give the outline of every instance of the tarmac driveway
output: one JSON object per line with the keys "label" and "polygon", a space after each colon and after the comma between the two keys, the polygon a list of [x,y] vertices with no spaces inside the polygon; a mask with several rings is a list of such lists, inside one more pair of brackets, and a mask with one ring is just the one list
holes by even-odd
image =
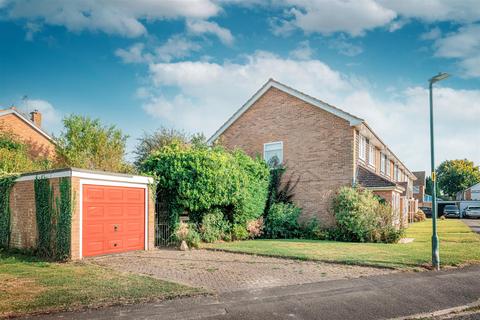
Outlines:
{"label": "tarmac driveway", "polygon": [[462,221],[466,224],[475,232],[479,234],[480,234],[480,219],[462,219]]}
{"label": "tarmac driveway", "polygon": [[382,274],[393,272],[392,270],[375,268],[293,260],[205,250],[180,251],[176,250],[161,250],[157,249],[150,251],[140,251],[97,257],[88,260],[94,263],[121,271],[125,271],[148,275],[157,278],[201,288],[215,292],[228,292],[240,290],[304,284],[336,279],[343,279]]}

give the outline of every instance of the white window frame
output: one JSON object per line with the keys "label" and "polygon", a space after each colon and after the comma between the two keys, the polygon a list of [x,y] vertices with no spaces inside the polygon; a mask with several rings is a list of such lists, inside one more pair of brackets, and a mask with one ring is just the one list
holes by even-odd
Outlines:
{"label": "white window frame", "polygon": [[386,175],[389,177],[391,177],[391,163],[389,158],[387,156],[386,159],[386,169],[385,167]]}
{"label": "white window frame", "polygon": [[[276,145],[280,144],[280,148],[278,149],[272,149],[275,150],[281,150],[281,155],[280,164],[284,163],[283,162],[284,154],[283,141],[274,141],[276,142],[272,142],[264,143],[263,150],[263,157],[264,161],[268,163],[266,159],[266,148],[267,146]],[[271,151],[273,150],[268,150]]]}
{"label": "white window frame", "polygon": [[395,181],[399,181],[399,169],[398,165],[394,164],[394,179]]}
{"label": "white window frame", "polygon": [[369,158],[368,162],[371,167],[375,168],[375,163],[376,149],[374,145],[370,144],[369,145]]}
{"label": "white window frame", "polygon": [[380,164],[380,171],[382,174],[386,174],[386,155],[383,153],[381,153],[380,156],[381,159]]}
{"label": "white window frame", "polygon": [[366,137],[362,135],[359,135],[359,158],[364,161],[366,160],[366,146],[367,144]]}

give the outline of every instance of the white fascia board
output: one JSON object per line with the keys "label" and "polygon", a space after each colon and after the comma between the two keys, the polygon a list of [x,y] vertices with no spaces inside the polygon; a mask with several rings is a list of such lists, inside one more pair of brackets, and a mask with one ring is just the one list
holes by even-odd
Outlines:
{"label": "white fascia board", "polygon": [[54,172],[42,172],[29,174],[18,177],[15,181],[18,182],[34,180],[38,178],[44,178],[49,179],[54,178],[71,177],[72,173],[70,169],[66,169],[66,170]]}
{"label": "white fascia board", "polygon": [[153,178],[144,176],[134,176],[136,175],[129,176],[115,175],[98,173],[79,171],[74,170],[73,168],[72,173],[72,177],[78,177],[84,179],[99,180],[103,181],[122,182],[133,184],[148,184],[153,183]]}
{"label": "white fascia board", "polygon": [[10,114],[14,114],[30,126],[35,130],[53,143],[56,144],[55,140],[41,129],[41,128],[38,127],[28,119],[23,116],[22,114],[17,111],[13,109],[9,109],[9,110],[2,111],[0,112],[0,116],[2,116]]}
{"label": "white fascia board", "polygon": [[400,186],[392,186],[390,187],[367,187],[365,188],[370,190],[377,191],[395,191],[404,192],[405,190],[406,189]]}
{"label": "white fascia board", "polygon": [[343,119],[348,121],[351,126],[357,126],[365,121],[342,110],[332,106],[326,103],[276,81],[271,79],[264,85],[239,109],[206,141],[211,144],[231,125],[246,111],[268,90],[273,87],[317,107],[318,107]]}
{"label": "white fascia board", "polygon": [[58,171],[33,173],[21,176],[15,180],[17,182],[34,180],[38,178],[45,178],[49,179],[53,178],[70,177],[76,177],[93,180],[108,182],[108,181],[115,182],[122,182],[130,184],[142,184],[140,185],[150,184],[154,182],[153,178],[144,176],[140,176],[132,175],[133,176],[123,175],[106,174],[99,172],[87,172],[76,169],[67,169]]}

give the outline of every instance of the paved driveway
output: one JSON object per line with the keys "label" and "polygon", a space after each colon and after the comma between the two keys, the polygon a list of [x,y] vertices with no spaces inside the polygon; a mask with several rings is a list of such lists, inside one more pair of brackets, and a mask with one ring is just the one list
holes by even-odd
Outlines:
{"label": "paved driveway", "polygon": [[291,285],[310,283],[336,279],[355,278],[359,277],[392,272],[392,270],[355,266],[340,265],[323,263],[292,260],[204,250],[194,250],[185,252],[177,250],[155,250],[151,251],[141,251],[98,257],[88,260],[94,263],[122,271],[127,271],[151,276],[157,278],[184,284],[195,287],[199,287],[216,292],[226,292],[239,290]]}
{"label": "paved driveway", "polygon": [[480,234],[480,219],[462,219],[462,221],[466,224],[475,232],[479,234]]}

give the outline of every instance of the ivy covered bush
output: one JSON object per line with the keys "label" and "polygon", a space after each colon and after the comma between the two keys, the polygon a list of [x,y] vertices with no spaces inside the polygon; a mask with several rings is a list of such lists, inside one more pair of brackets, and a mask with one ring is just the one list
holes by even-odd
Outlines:
{"label": "ivy covered bush", "polygon": [[333,201],[333,209],[336,222],[336,226],[330,230],[329,237],[333,240],[357,242],[380,242],[393,243],[398,241],[401,237],[403,233],[403,229],[398,229],[394,226],[392,208],[387,204],[381,203],[375,195],[370,191],[365,189],[346,187],[342,187],[337,194]]}
{"label": "ivy covered bush", "polygon": [[162,201],[165,201],[171,225],[176,226],[179,220],[179,215],[184,213],[188,214],[190,221],[196,225],[203,240],[209,242],[221,239],[227,240],[231,237],[235,239],[247,238],[249,234],[246,228],[249,222],[260,218],[263,214],[267,198],[267,192],[269,181],[269,171],[265,163],[258,159],[253,159],[239,150],[230,152],[220,147],[206,148],[199,148],[189,144],[177,143],[172,143],[151,154],[141,165],[141,170],[156,177],[157,185],[157,191]]}

